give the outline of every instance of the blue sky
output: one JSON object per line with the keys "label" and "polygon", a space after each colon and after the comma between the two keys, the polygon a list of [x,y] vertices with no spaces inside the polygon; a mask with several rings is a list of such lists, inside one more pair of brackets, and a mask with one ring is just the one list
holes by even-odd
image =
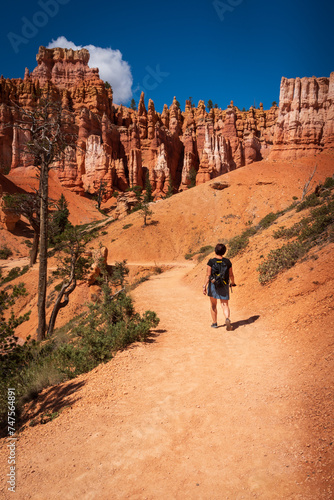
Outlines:
{"label": "blue sky", "polygon": [[[174,94],[184,110],[185,100],[191,96],[196,105],[201,98],[206,102],[210,99],[225,109],[232,99],[239,108],[247,108],[262,101],[266,110],[274,100],[278,102],[281,77],[328,76],[334,69],[334,3],[322,0],[315,1],[303,0],[210,0],[128,1],[116,2],[112,0],[88,2],[75,0],[18,0],[2,6],[1,25],[1,74],[8,78],[23,77],[25,66],[32,70],[36,65],[36,54],[40,45],[47,46],[61,35],[78,46],[90,45],[120,51],[114,71],[115,86],[132,85],[133,96],[137,102],[141,89],[145,90],[145,101],[152,97],[157,111],[161,112],[164,103],[171,104]],[[112,73],[108,72],[108,79],[113,87]],[[130,90],[121,98],[127,100]]]}

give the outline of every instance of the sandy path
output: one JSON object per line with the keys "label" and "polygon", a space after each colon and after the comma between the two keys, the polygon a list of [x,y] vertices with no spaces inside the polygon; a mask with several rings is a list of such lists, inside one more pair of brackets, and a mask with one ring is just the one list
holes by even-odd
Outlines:
{"label": "sandy path", "polygon": [[[276,335],[264,330],[262,318],[250,324],[243,324],[248,318],[234,310],[232,320],[240,320],[234,332],[227,332],[225,328],[211,329],[207,297],[181,283],[187,268],[175,268],[144,283],[134,293],[138,310],[151,309],[157,312],[161,320],[158,331],[151,343],[137,345],[118,355],[109,363],[67,384],[62,403],[71,405],[58,418],[45,425],[27,428],[17,442],[17,499],[187,499],[314,499],[305,489],[299,464],[303,435],[303,430],[290,423],[291,402],[287,395],[291,367]],[[12,497],[2,489],[3,498]]]}

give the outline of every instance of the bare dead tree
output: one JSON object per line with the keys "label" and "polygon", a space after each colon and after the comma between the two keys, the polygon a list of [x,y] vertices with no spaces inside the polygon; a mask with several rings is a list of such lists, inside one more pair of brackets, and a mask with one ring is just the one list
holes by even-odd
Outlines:
{"label": "bare dead tree", "polygon": [[40,223],[39,277],[38,286],[38,315],[37,338],[39,340],[45,339],[46,323],[46,303],[47,281],[47,253],[48,231],[48,185],[49,171],[54,163],[64,158],[66,146],[74,146],[73,135],[68,132],[67,127],[69,124],[68,118],[62,108],[61,102],[51,100],[49,96],[40,99],[34,110],[27,110],[20,107],[13,103],[18,112],[18,117],[13,126],[26,132],[29,138],[25,145],[25,150],[33,159],[35,165],[39,170]]}
{"label": "bare dead tree", "polygon": [[309,191],[310,188],[309,187],[312,180],[314,176],[317,169],[317,164],[316,164],[313,171],[310,176],[307,182],[305,183],[302,194],[301,201],[303,201],[303,200]]}

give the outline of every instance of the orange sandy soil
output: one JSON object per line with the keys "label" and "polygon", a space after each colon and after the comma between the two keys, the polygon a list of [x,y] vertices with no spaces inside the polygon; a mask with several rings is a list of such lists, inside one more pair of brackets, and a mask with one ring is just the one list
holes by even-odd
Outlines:
{"label": "orange sandy soil", "polygon": [[[256,223],[270,211],[275,212],[291,204],[293,195],[299,198],[316,160],[318,167],[312,186],[334,172],[332,155],[320,155],[315,159],[305,159],[294,162],[262,162],[238,170],[164,201],[153,204],[153,224],[143,228],[141,216],[135,213],[107,228],[107,233],[91,244],[96,247],[101,242],[109,248],[109,262],[127,258],[135,273],[156,264],[173,263],[173,268],[142,284],[132,292],[138,311],[155,310],[161,321],[148,343],[137,344],[115,356],[113,360],[76,379],[45,390],[35,401],[28,404],[23,415],[26,424],[17,441],[17,480],[16,497],[20,499],[204,499],[270,499],[330,500],[334,499],[333,412],[333,243],[314,250],[306,260],[282,274],[270,285],[260,286],[256,268],[268,251],[283,244],[270,235],[280,225],[290,226],[304,214],[286,213],[277,223],[253,237],[251,248],[233,260],[237,285],[231,297],[233,332],[226,332],[220,312],[218,330],[210,329],[209,300],[200,293],[207,261],[184,261],[184,254],[241,233],[248,221]],[[59,324],[64,324],[91,294],[83,282],[73,294],[72,304],[60,312]],[[31,294],[17,307],[23,312],[35,304],[34,290],[37,269],[21,277]],[[60,416],[44,425],[29,426],[29,422],[55,410]],[[2,440],[0,452],[3,476],[8,472],[6,440]],[[227,181],[231,186],[220,192],[209,186],[218,181]],[[20,327],[32,332],[36,326],[35,308],[31,320]],[[11,498],[3,477],[0,492],[3,498]]]}

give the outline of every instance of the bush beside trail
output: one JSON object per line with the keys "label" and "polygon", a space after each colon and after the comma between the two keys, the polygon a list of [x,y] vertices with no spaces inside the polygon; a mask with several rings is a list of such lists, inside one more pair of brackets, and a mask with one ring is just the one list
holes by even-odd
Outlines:
{"label": "bush beside trail", "polygon": [[298,206],[303,208],[295,210],[298,212],[306,208],[315,207],[310,209],[310,214],[294,225],[290,228],[280,227],[273,235],[274,238],[284,238],[288,240],[294,238],[294,241],[289,242],[278,249],[270,252],[265,261],[258,266],[260,284],[265,284],[273,280],[281,271],[291,268],[296,262],[304,257],[313,248],[334,241],[334,196],[331,191],[334,187],[330,178],[326,180],[324,185],[329,187],[320,192],[318,197],[314,193],[308,196],[305,201]]}
{"label": "bush beside trail", "polygon": [[[159,319],[153,311],[147,311],[141,315],[135,312],[132,300],[126,293],[124,288],[115,293],[115,283],[110,283],[106,278],[101,287],[101,297],[94,303],[89,304],[88,311],[74,318],[64,327],[55,331],[54,335],[41,342],[32,340],[28,338],[24,345],[19,345],[15,336],[15,329],[19,324],[28,319],[28,315],[15,319],[13,312],[7,321],[3,312],[13,306],[16,296],[25,293],[24,285],[13,287],[12,292],[6,291],[1,291],[0,296],[1,328],[0,345],[1,355],[0,378],[0,427],[4,432],[7,422],[7,391],[9,387],[15,388],[17,421],[24,404],[36,396],[43,389],[91,370],[99,364],[109,361],[118,350],[122,350],[132,343],[146,341],[150,334],[150,330],[159,324]],[[123,265],[122,280],[126,271]],[[118,267],[115,273],[119,279]]]}
{"label": "bush beside trail", "polygon": [[228,241],[228,257],[233,258],[242,252],[248,247],[251,237],[261,231],[267,229],[283,215],[289,211],[295,210],[297,213],[309,208],[309,215],[305,216],[297,223],[288,229],[281,225],[273,234],[273,238],[278,239],[283,238],[287,240],[292,240],[278,249],[271,251],[263,262],[258,266],[259,278],[260,284],[266,284],[273,280],[279,273],[292,267],[298,261],[307,255],[311,248],[334,241],[334,193],[333,195],[334,182],[334,178],[327,178],[322,185],[318,185],[315,191],[306,197],[304,201],[298,204],[294,202],[291,206],[284,210],[276,213],[269,212],[257,225],[248,228],[240,234]]}

